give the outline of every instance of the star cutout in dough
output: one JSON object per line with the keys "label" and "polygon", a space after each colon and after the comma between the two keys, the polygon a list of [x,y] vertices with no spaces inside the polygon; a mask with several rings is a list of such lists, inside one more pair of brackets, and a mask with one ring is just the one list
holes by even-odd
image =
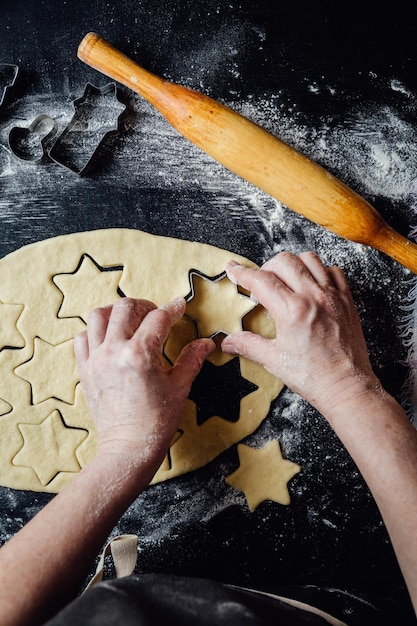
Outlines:
{"label": "star cutout in dough", "polygon": [[18,427],[23,437],[24,443],[21,449],[12,460],[14,465],[33,468],[42,485],[46,485],[60,472],[78,472],[81,468],[75,454],[76,450],[88,435],[86,430],[67,427],[59,411],[55,410],[40,424],[19,424]]}
{"label": "star cutout in dough", "polygon": [[53,277],[53,281],[63,295],[63,300],[58,313],[58,318],[80,317],[86,324],[89,312],[95,308],[105,306],[113,303],[123,295],[118,286],[123,272],[122,265],[103,268],[88,255],[84,253],[77,268],[73,273],[58,274]]}
{"label": "star cutout in dough", "polygon": [[238,444],[238,450],[240,465],[238,469],[225,479],[228,484],[244,493],[251,513],[255,510],[260,503],[266,500],[270,500],[285,505],[291,504],[287,484],[301,469],[299,465],[283,458],[278,440],[273,440],[259,450],[243,444]]}
{"label": "star cutout in dough", "polygon": [[0,416],[6,415],[12,411],[12,406],[6,401],[1,398],[0,399]]}
{"label": "star cutout in dough", "polygon": [[256,390],[257,386],[241,376],[239,357],[235,358],[221,366],[214,365],[208,361],[204,362],[201,370],[194,381],[188,397],[197,404],[197,422],[199,426],[214,416],[218,416],[230,422],[237,422],[240,416],[240,405],[241,399]]}
{"label": "star cutout in dough", "polygon": [[4,347],[15,348],[24,348],[25,342],[23,337],[17,328],[17,321],[21,314],[24,307],[22,304],[9,304],[0,302],[0,352]]}
{"label": "star cutout in dough", "polygon": [[190,271],[191,293],[186,297],[187,303],[186,314],[196,321],[200,337],[212,337],[221,332],[229,334],[242,330],[242,318],[257,305],[250,297],[239,292],[236,285],[229,280],[225,274],[211,278],[199,272]]}
{"label": "star cutout in dough", "polygon": [[79,380],[75,359],[73,344],[73,338],[57,345],[53,345],[35,336],[34,343],[34,350],[32,358],[15,369],[15,374],[30,383],[32,391],[32,404],[37,404],[50,398],[56,398],[70,404],[74,403],[75,388]]}

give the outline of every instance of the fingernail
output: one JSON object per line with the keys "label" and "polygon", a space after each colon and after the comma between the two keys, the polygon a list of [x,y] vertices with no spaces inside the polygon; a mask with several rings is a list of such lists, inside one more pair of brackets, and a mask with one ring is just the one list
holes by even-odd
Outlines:
{"label": "fingernail", "polygon": [[167,310],[173,308],[173,307],[177,308],[181,308],[184,306],[185,300],[183,297],[179,297],[175,298],[169,302],[159,307],[159,308],[163,310]]}
{"label": "fingernail", "polygon": [[234,269],[238,267],[241,267],[240,264],[233,260],[230,260],[227,264],[225,270],[228,277],[230,281],[237,285],[237,281],[234,276],[230,274],[230,270]]}
{"label": "fingernail", "polygon": [[242,265],[234,260],[231,260],[227,262],[226,267],[226,272],[227,270],[228,269],[234,269],[238,268],[243,267]]}
{"label": "fingernail", "polygon": [[229,343],[226,336],[226,338],[222,341],[221,345],[221,349],[224,353],[233,354],[237,354],[237,351],[234,345]]}
{"label": "fingernail", "polygon": [[205,338],[201,340],[202,342],[203,340],[206,345],[206,347],[210,354],[212,352],[216,349],[216,344],[213,339],[207,338]]}
{"label": "fingernail", "polygon": [[234,346],[229,345],[223,346],[222,344],[222,351],[226,354],[235,355],[239,354],[237,350]]}

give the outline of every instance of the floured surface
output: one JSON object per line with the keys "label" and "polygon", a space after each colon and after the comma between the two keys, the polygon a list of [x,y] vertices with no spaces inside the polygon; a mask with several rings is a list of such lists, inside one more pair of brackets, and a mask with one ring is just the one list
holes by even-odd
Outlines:
{"label": "floured surface", "polygon": [[[381,253],[343,240],[289,211],[286,207],[225,170],[178,135],[150,105],[127,90],[120,89],[129,109],[119,135],[103,145],[91,176],[81,179],[53,163],[37,168],[14,159],[6,147],[9,128],[28,125],[40,112],[53,116],[61,132],[73,114],[72,100],[82,95],[86,82],[102,86],[109,80],[75,59],[80,37],[93,28],[148,69],[165,78],[198,89],[231,106],[314,159],[366,197],[406,237],[416,225],[416,117],[417,95],[415,27],[405,7],[378,5],[367,0],[340,15],[333,3],[325,2],[319,11],[312,1],[262,0],[256,3],[177,0],[167,3],[125,0],[116,3],[79,1],[75,14],[72,5],[45,0],[19,11],[4,11],[0,23],[2,59],[18,63],[29,80],[18,93],[9,91],[11,105],[0,112],[0,209],[2,257],[28,243],[67,233],[113,227],[135,228],[155,234],[208,243],[241,254],[260,264],[281,250],[317,252],[326,264],[339,264],[346,273],[362,320],[373,368],[391,393],[410,404],[417,365],[415,346],[416,278]],[[138,532],[141,571],[166,571],[224,578],[245,585],[279,583],[321,584],[390,595],[403,584],[381,518],[356,467],[323,418],[296,395],[283,389],[267,418],[244,443],[259,450],[272,439],[279,439],[284,457],[303,466],[291,485],[291,507],[266,501],[250,514],[244,493],[223,481],[240,466],[235,445],[198,471],[150,486],[122,517],[114,533]],[[0,540],[7,540],[49,499],[51,495],[0,488]],[[410,375],[410,388],[404,388],[404,380]],[[11,408],[0,403],[0,413]]]}
{"label": "floured surface", "polygon": [[[178,296],[186,297],[192,287],[194,297],[189,302],[190,311],[173,329],[164,350],[167,365],[175,361],[184,345],[193,338],[243,329],[254,330],[273,337],[274,325],[266,312],[225,278],[217,280],[232,254],[211,246],[155,236],[129,229],[110,229],[75,234],[47,240],[25,247],[1,260],[0,313],[2,348],[0,354],[1,388],[0,454],[4,461],[0,470],[1,485],[22,489],[57,492],[94,456],[96,445],[95,430],[87,410],[80,387],[73,349],[73,336],[83,329],[91,308],[112,303],[123,296],[144,298],[161,305]],[[282,388],[282,383],[258,365],[239,357],[227,357],[217,348],[205,366],[215,371],[194,392],[187,401],[182,421],[165,460],[154,478],[155,483],[199,468],[254,431],[268,414],[271,402]],[[211,396],[218,394],[217,402],[203,420],[197,420],[199,410],[206,410],[204,395],[208,390]],[[202,296],[202,288],[195,289],[192,271],[198,271],[205,287],[210,287],[208,302]],[[243,390],[234,402],[226,404],[226,396],[236,394],[241,381]],[[235,259],[248,264],[248,260],[232,255]],[[219,382],[224,379],[222,392],[218,392]]]}
{"label": "floured surface", "polygon": [[[71,117],[72,105],[60,92],[52,97],[46,93],[22,99],[13,115],[0,123],[0,209],[3,253],[48,236],[101,227],[133,227],[153,233],[211,243],[243,255],[260,264],[281,250],[315,250],[327,264],[340,264],[347,276],[363,323],[373,366],[387,388],[399,398],[402,390],[409,405],[416,367],[414,337],[415,277],[382,254],[344,240],[298,216],[262,192],[226,171],[179,136],[146,102],[134,97],[127,129],[112,146],[112,159],[99,161],[96,178],[80,179],[52,164],[39,168],[19,163],[4,148],[8,130],[12,124],[30,122],[41,108],[65,123]],[[234,445],[202,469],[152,486],[136,500],[114,531],[140,533],[140,568],[219,576],[248,583],[255,573],[264,580],[334,583],[389,592],[401,581],[383,524],[368,491],[344,449],[322,419],[295,395],[287,391],[279,395],[269,416],[244,443],[257,448],[279,439],[284,457],[300,464],[303,471],[292,480],[290,508],[266,500],[250,514],[245,494],[223,480],[238,468],[239,460]],[[350,108],[348,123],[321,112],[319,120],[305,118],[297,101],[284,88],[276,93],[230,99],[227,103],[309,155],[361,192],[406,236],[416,222],[416,146],[414,125],[393,105],[358,102]],[[10,538],[47,500],[48,494],[0,489],[2,541]],[[321,102],[328,86],[316,87],[306,80],[300,95]],[[417,101],[415,93],[400,94],[411,112]],[[10,403],[0,401],[0,420],[10,412]],[[403,363],[409,365],[411,389],[402,389],[407,372]],[[87,259],[80,272],[92,273],[95,265]],[[59,314],[72,314],[70,298]],[[12,328],[18,311],[15,307],[9,317]],[[79,257],[72,268],[63,267],[64,274],[75,270]],[[102,84],[95,74],[89,77],[93,83]],[[13,342],[23,341],[15,332]],[[391,97],[398,93],[388,87]]]}

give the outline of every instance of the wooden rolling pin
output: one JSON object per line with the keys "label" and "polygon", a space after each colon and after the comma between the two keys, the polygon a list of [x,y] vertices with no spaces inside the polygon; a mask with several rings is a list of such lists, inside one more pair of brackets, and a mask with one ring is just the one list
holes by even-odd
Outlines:
{"label": "wooden rolling pin", "polygon": [[349,240],[371,246],[385,253],[412,271],[417,274],[417,246],[391,228],[378,212],[363,198],[323,168],[254,123],[225,106],[198,92],[164,80],[145,70],[96,34],[90,33],[83,38],[78,50],[78,57],[87,64],[138,93],[156,107],[171,124],[188,139],[212,157],[229,169],[274,197],[288,207],[310,220]]}

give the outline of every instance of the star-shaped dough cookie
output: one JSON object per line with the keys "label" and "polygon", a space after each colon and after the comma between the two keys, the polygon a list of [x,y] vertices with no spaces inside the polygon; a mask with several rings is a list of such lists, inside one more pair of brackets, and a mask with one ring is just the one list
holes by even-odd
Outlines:
{"label": "star-shaped dough cookie", "polygon": [[238,450],[240,465],[238,469],[225,479],[227,483],[241,491],[245,494],[249,509],[252,513],[262,501],[269,500],[285,505],[291,504],[287,484],[301,469],[299,465],[283,458],[278,440],[273,440],[259,450],[243,444],[238,444]]}
{"label": "star-shaped dough cookie", "polygon": [[219,277],[210,277],[194,272],[190,272],[190,278],[192,290],[187,300],[186,314],[196,321],[200,337],[210,337],[221,332],[229,334],[242,330],[242,318],[257,305],[252,299],[238,291],[236,285],[229,280],[226,275]]}
{"label": "star-shaped dough cookie", "polygon": [[32,358],[15,369],[15,374],[30,383],[32,391],[32,404],[37,404],[49,398],[56,398],[70,404],[74,403],[75,388],[79,380],[75,359],[73,344],[73,338],[57,345],[53,345],[35,336],[34,343],[34,352]]}
{"label": "star-shaped dough cookie", "polygon": [[67,428],[59,412],[55,410],[40,424],[19,424],[18,426],[24,441],[23,446],[13,459],[12,463],[17,466],[30,467],[35,471],[42,485],[46,485],[60,472],[77,472],[81,469],[75,453],[78,447],[88,435],[86,430],[74,428]]}
{"label": "star-shaped dough cookie", "polygon": [[88,255],[84,255],[81,259],[80,263],[75,272],[58,274],[53,277],[53,282],[63,294],[63,301],[58,313],[58,318],[80,317],[86,323],[90,311],[95,308],[111,304],[120,298],[118,287],[123,271],[120,265],[110,268],[104,268],[100,266]]}
{"label": "star-shaped dough cookie", "polygon": [[17,328],[16,324],[19,317],[23,310],[24,306],[20,304],[9,304],[0,302],[0,351],[5,347],[18,348],[24,347],[25,342],[23,337]]}

